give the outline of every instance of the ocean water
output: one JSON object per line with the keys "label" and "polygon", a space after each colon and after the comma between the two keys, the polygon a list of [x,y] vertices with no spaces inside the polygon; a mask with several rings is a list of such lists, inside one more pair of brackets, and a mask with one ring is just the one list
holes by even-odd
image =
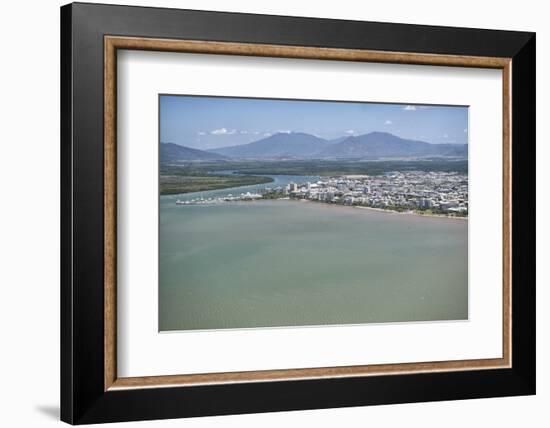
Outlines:
{"label": "ocean water", "polygon": [[[228,203],[216,205],[175,205],[176,197],[171,196],[160,199],[159,326],[160,331],[179,330],[246,328],[450,320],[462,320],[468,318],[468,303],[467,220],[423,217],[316,203],[284,200]],[[244,190],[225,190],[236,194]]]}

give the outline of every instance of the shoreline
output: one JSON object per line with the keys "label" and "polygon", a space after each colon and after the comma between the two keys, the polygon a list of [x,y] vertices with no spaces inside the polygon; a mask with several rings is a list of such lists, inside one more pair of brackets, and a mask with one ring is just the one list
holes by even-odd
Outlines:
{"label": "shoreline", "polygon": [[[469,217],[463,217],[439,214],[423,214],[418,212],[408,211],[403,211],[401,212],[393,210],[373,207],[353,205],[334,204],[330,204],[322,202],[318,202],[306,199],[279,198],[277,199],[267,199],[273,201],[277,201],[281,200],[297,202],[305,202],[313,204],[317,204],[329,207],[354,208],[390,214],[405,215],[430,218],[441,218],[448,219],[465,220],[467,221]],[[266,199],[255,201],[256,202],[265,201]]]}
{"label": "shoreline", "polygon": [[339,209],[343,208],[350,209],[359,209],[372,211],[380,213],[399,215],[404,215],[429,218],[438,218],[460,220],[468,221],[468,217],[464,217],[439,214],[424,214],[412,211],[398,211],[374,207],[352,205],[332,204],[304,199],[296,199],[285,197],[287,198],[266,199],[260,198],[252,200],[239,200],[224,202],[219,202],[208,204],[188,204],[192,206],[196,205],[199,206],[211,206],[228,204],[255,203],[259,203],[285,201],[296,203],[306,203],[320,205],[329,208],[337,207]]}
{"label": "shoreline", "polygon": [[413,215],[423,217],[443,218],[450,219],[468,220],[469,217],[459,216],[455,216],[440,214],[432,214],[434,213],[427,214],[423,214],[419,212],[409,211],[405,211],[401,212],[393,210],[373,207],[363,206],[352,206],[355,208],[375,211],[380,212],[396,214],[405,215]]}

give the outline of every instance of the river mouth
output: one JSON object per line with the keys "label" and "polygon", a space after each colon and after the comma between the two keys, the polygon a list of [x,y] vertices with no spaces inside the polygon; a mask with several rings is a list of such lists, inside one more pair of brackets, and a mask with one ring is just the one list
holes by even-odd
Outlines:
{"label": "river mouth", "polygon": [[[231,195],[249,192],[258,192],[268,188],[282,187],[287,185],[292,182],[299,184],[320,180],[320,176],[289,175],[273,175],[253,174],[256,176],[271,178],[271,182],[220,189],[185,193],[166,195],[160,195],[161,203],[165,200],[175,201],[176,200],[186,201],[199,198],[207,199],[210,198],[218,198]],[[211,174],[221,174],[230,175],[238,172],[231,170],[222,170],[220,171],[212,171]]]}

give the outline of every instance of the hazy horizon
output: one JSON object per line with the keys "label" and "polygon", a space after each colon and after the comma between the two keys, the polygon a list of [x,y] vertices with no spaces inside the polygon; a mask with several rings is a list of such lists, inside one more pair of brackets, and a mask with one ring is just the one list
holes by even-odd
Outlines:
{"label": "hazy horizon", "polygon": [[393,104],[362,102],[294,100],[180,95],[159,95],[160,141],[203,150],[207,150],[251,143],[279,133],[304,133],[328,140],[377,132],[386,132],[405,139],[417,140],[435,144],[468,144],[468,106],[443,106],[412,104]]}

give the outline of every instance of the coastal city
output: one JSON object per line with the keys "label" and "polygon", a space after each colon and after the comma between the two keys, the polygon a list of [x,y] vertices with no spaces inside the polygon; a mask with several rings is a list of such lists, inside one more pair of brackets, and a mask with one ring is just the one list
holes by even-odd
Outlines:
{"label": "coastal city", "polygon": [[230,194],[224,196],[205,199],[199,198],[183,201],[177,200],[176,204],[187,205],[216,204],[225,202],[248,201],[264,199],[297,199],[332,204],[373,208],[392,211],[464,217],[468,216],[468,175],[453,172],[396,171],[374,176],[362,175],[353,175],[321,177],[316,181],[310,181],[303,183],[291,182],[285,186],[275,187],[268,187],[253,193],[247,192],[236,195]]}

